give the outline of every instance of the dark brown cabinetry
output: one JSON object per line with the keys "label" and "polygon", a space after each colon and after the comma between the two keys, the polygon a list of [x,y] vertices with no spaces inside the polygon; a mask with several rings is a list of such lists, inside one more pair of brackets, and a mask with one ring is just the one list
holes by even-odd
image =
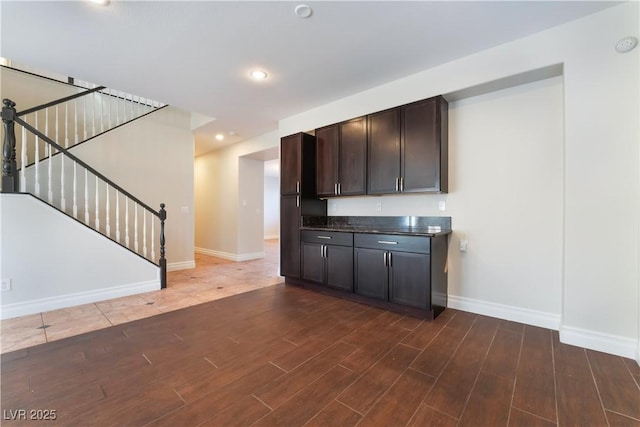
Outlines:
{"label": "dark brown cabinetry", "polygon": [[355,278],[355,292],[361,295],[389,301],[395,303],[426,309],[431,307],[431,286],[430,237],[365,234],[355,234],[354,238]]}
{"label": "dark brown cabinetry", "polygon": [[326,202],[313,197],[315,190],[315,138],[311,135],[299,133],[281,139],[281,192],[280,215],[280,274],[287,277],[300,278],[301,259],[300,244],[300,228],[303,215],[318,216],[326,216]]}
{"label": "dark brown cabinetry", "polygon": [[344,122],[316,129],[317,168],[316,173],[316,192],[319,197],[343,196],[352,195],[364,195],[366,191],[366,169],[367,135],[366,117],[361,117]]}
{"label": "dark brown cabinetry", "polygon": [[420,101],[372,114],[368,116],[368,181],[367,194],[385,194],[403,192],[448,192],[448,130],[448,103],[443,97],[438,96],[426,100]]}
{"label": "dark brown cabinetry", "polygon": [[302,265],[302,279],[335,288],[351,292],[353,288],[353,233],[328,232],[302,231],[301,237]]}

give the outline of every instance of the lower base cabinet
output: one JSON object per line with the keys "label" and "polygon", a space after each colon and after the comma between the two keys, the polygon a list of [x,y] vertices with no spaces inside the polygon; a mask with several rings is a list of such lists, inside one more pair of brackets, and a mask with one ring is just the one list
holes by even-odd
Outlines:
{"label": "lower base cabinet", "polygon": [[446,270],[447,236],[441,235],[436,237],[339,232],[321,232],[310,230],[301,230],[301,280],[294,283],[303,285],[312,284],[314,289],[331,289],[344,297],[370,303],[391,309],[397,308],[402,312],[409,312],[432,319],[447,307],[447,279]]}

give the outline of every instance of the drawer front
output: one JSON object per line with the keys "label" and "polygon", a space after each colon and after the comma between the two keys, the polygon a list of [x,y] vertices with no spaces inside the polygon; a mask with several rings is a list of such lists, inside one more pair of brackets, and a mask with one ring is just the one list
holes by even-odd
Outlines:
{"label": "drawer front", "polygon": [[430,238],[421,236],[411,236],[358,233],[354,235],[354,246],[357,247],[386,250],[430,254]]}
{"label": "drawer front", "polygon": [[327,245],[348,246],[353,246],[353,233],[339,232],[330,232],[311,230],[301,230],[301,242],[318,243]]}

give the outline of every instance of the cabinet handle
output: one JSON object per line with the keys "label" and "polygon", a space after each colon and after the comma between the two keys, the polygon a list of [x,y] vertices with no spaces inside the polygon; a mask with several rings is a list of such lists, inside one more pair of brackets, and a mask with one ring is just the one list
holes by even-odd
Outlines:
{"label": "cabinet handle", "polygon": [[334,195],[338,195],[338,184],[336,183],[334,183]]}
{"label": "cabinet handle", "polygon": [[396,241],[387,241],[381,240],[377,242],[380,244],[385,244],[396,245],[399,243]]}
{"label": "cabinet handle", "polygon": [[400,179],[400,191],[403,192],[404,192],[404,179],[402,176]]}
{"label": "cabinet handle", "polygon": [[317,238],[320,239],[325,239],[329,240],[333,237],[328,236],[324,236],[318,235]]}
{"label": "cabinet handle", "polygon": [[298,180],[296,183],[296,192],[299,193],[300,191],[300,183]]}
{"label": "cabinet handle", "polygon": [[396,178],[395,187],[395,191],[398,192],[399,192],[399,178]]}
{"label": "cabinet handle", "polygon": [[388,266],[387,261],[387,257],[388,253],[386,252],[384,252],[383,256],[384,262],[384,266],[386,267]]}
{"label": "cabinet handle", "polygon": [[393,253],[389,252],[388,251],[387,264],[388,267],[392,267],[392,254]]}
{"label": "cabinet handle", "polygon": [[298,207],[299,209],[300,205],[300,196],[296,196],[296,207]]}
{"label": "cabinet handle", "polygon": [[339,183],[337,184],[338,188],[338,195],[341,195],[341,183]]}
{"label": "cabinet handle", "polygon": [[327,247],[327,245],[323,245],[324,247],[324,257],[327,258],[328,245]]}

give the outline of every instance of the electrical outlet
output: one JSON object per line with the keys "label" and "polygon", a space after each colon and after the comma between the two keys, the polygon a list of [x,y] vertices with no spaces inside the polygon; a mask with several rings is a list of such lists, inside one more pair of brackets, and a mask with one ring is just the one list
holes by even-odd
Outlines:
{"label": "electrical outlet", "polygon": [[466,252],[468,249],[468,241],[466,240],[460,240],[459,245],[459,250],[462,252]]}
{"label": "electrical outlet", "polygon": [[445,211],[446,209],[446,202],[443,200],[442,200],[438,202],[438,207],[440,211]]}
{"label": "electrical outlet", "polygon": [[378,202],[376,205],[376,210],[377,212],[381,212],[382,210],[382,206],[381,202]]}
{"label": "electrical outlet", "polygon": [[11,279],[7,278],[1,280],[1,286],[0,290],[3,291],[10,291],[11,289]]}

